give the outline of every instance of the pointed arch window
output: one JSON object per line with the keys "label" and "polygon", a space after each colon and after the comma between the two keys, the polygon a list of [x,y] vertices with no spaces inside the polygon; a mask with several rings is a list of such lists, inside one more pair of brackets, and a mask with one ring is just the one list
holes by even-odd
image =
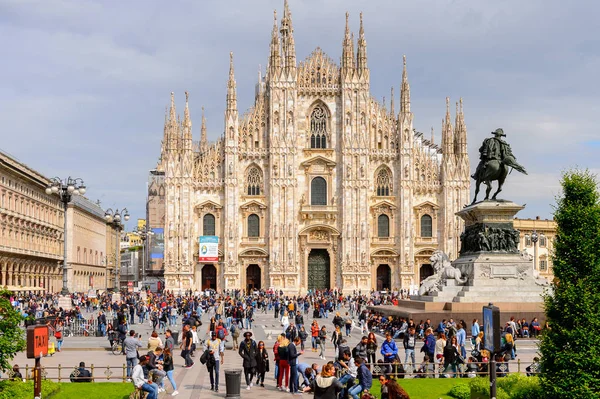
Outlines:
{"label": "pointed arch window", "polygon": [[391,173],[389,169],[384,167],[377,172],[376,181],[375,186],[376,184],[376,196],[390,196],[392,192],[392,182]]}
{"label": "pointed arch window", "polygon": [[421,217],[420,223],[421,231],[421,237],[432,237],[432,218],[430,215],[426,214]]}
{"label": "pointed arch window", "polygon": [[382,214],[378,216],[378,237],[384,238],[389,237],[389,218],[386,214]]}
{"label": "pointed arch window", "polygon": [[260,170],[256,167],[251,167],[248,172],[247,177],[247,195],[254,196],[261,195],[262,187],[262,174]]}
{"label": "pointed arch window", "polygon": [[247,219],[248,237],[260,237],[260,220],[259,216],[255,214],[250,214]]}
{"label": "pointed arch window", "polygon": [[327,205],[327,184],[326,180],[322,177],[315,177],[311,182],[311,205]]}
{"label": "pointed arch window", "polygon": [[328,138],[327,129],[327,125],[328,115],[326,109],[322,105],[318,105],[314,107],[311,113],[310,120],[310,130],[311,134],[310,139],[310,144],[311,148],[327,148],[327,142]]}
{"label": "pointed arch window", "polygon": [[209,213],[209,214],[204,215],[203,220],[203,235],[208,236],[214,236],[215,234],[215,217],[214,215]]}

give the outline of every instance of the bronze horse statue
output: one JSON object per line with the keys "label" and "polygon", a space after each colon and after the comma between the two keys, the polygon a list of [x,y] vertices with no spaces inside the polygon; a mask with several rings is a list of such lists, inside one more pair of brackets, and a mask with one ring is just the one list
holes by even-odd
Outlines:
{"label": "bronze horse statue", "polygon": [[477,200],[477,194],[479,194],[479,187],[483,181],[487,187],[484,200],[484,201],[489,199],[493,181],[498,181],[498,188],[492,197],[492,200],[495,200],[497,195],[502,191],[502,187],[506,178],[510,172],[510,167],[522,173],[527,174],[527,171],[522,166],[518,164],[513,155],[506,155],[501,161],[494,159],[488,161],[472,176],[475,180],[475,197],[471,203],[472,206]]}

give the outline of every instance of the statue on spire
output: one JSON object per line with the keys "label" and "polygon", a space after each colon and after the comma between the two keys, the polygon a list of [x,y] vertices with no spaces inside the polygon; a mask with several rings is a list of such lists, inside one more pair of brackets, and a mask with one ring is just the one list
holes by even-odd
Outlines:
{"label": "statue on spire", "polygon": [[497,194],[501,192],[504,183],[507,176],[512,168],[524,174],[527,174],[525,168],[518,163],[512,152],[510,145],[502,138],[507,136],[501,127],[492,132],[494,137],[485,139],[479,150],[480,154],[480,161],[475,172],[471,177],[476,181],[476,186],[475,195],[472,204],[476,202],[481,182],[485,183],[487,187],[484,200],[488,200],[492,187],[492,181],[498,181],[498,187],[491,200],[496,200]]}

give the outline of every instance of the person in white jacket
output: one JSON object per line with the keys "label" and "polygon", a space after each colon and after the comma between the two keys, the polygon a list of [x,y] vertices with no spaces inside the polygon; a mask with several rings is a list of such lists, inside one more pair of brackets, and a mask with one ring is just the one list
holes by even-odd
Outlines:
{"label": "person in white jacket", "polygon": [[288,314],[289,313],[285,312],[281,320],[281,322],[283,329],[283,333],[285,333],[290,323],[289,319]]}
{"label": "person in white jacket", "polygon": [[133,369],[131,377],[134,385],[138,388],[142,388],[142,391],[148,392],[146,399],[157,399],[158,395],[158,385],[154,383],[147,380],[144,375],[143,366],[148,365],[149,357],[145,355],[139,357],[139,362]]}

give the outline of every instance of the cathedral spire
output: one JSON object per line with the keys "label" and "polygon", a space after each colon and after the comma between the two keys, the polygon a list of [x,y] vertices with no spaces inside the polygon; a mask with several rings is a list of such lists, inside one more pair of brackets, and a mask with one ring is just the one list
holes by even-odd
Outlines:
{"label": "cathedral spire", "polygon": [[354,69],[354,56],[353,39],[351,36],[349,26],[349,14],[350,13],[346,12],[346,20],[344,37],[343,44],[342,63],[342,67],[347,71]]}
{"label": "cathedral spire", "polygon": [[281,63],[280,48],[280,42],[278,30],[277,25],[277,13],[274,9],[274,22],[271,40],[270,51],[271,49],[269,64],[272,72],[276,72],[280,67]]}
{"label": "cathedral spire", "polygon": [[208,145],[207,139],[206,122],[204,107],[202,107],[202,112],[201,131],[200,148],[201,152],[203,152],[207,149]]}
{"label": "cathedral spire", "polygon": [[394,92],[394,88],[392,85],[391,90],[391,97],[390,110],[390,114],[393,119],[395,116],[395,109]]}
{"label": "cathedral spire", "polygon": [[229,78],[227,88],[228,88],[227,93],[227,111],[237,111],[237,102],[236,87],[236,83],[234,75],[233,52],[230,52],[230,61]]}
{"label": "cathedral spire", "polygon": [[360,16],[360,25],[358,42],[357,55],[357,69],[360,75],[368,70],[367,63],[367,44],[365,39],[363,23],[363,14],[361,11]]}
{"label": "cathedral spire", "polygon": [[464,120],[463,105],[463,101],[461,97],[458,103],[456,104],[457,108],[456,114],[455,135],[455,154],[458,155],[465,156],[468,154],[467,145],[467,134],[466,125]]}
{"label": "cathedral spire", "polygon": [[288,0],[284,0],[284,10],[283,17],[281,21],[281,27],[280,31],[281,33],[283,50],[283,54],[285,58],[285,69],[295,70],[296,66],[296,58],[295,43],[293,35],[292,15],[289,9]]}
{"label": "cathedral spire", "polygon": [[[189,94],[186,90],[185,95],[186,99],[184,113],[184,119],[183,124],[184,128],[191,128],[191,120],[189,112]],[[191,136],[191,131],[189,133]],[[185,133],[188,134],[188,132]]]}
{"label": "cathedral spire", "polygon": [[404,54],[403,59],[403,71],[402,75],[401,94],[401,112],[406,113],[410,112],[410,86],[408,82],[406,57]]}
{"label": "cathedral spire", "polygon": [[[442,120],[442,144],[443,148],[442,151],[445,156],[449,156],[454,154],[454,147],[453,128],[451,119],[450,108],[450,101],[449,97],[446,97],[446,112],[445,119]],[[447,158],[448,161],[451,158]]]}

